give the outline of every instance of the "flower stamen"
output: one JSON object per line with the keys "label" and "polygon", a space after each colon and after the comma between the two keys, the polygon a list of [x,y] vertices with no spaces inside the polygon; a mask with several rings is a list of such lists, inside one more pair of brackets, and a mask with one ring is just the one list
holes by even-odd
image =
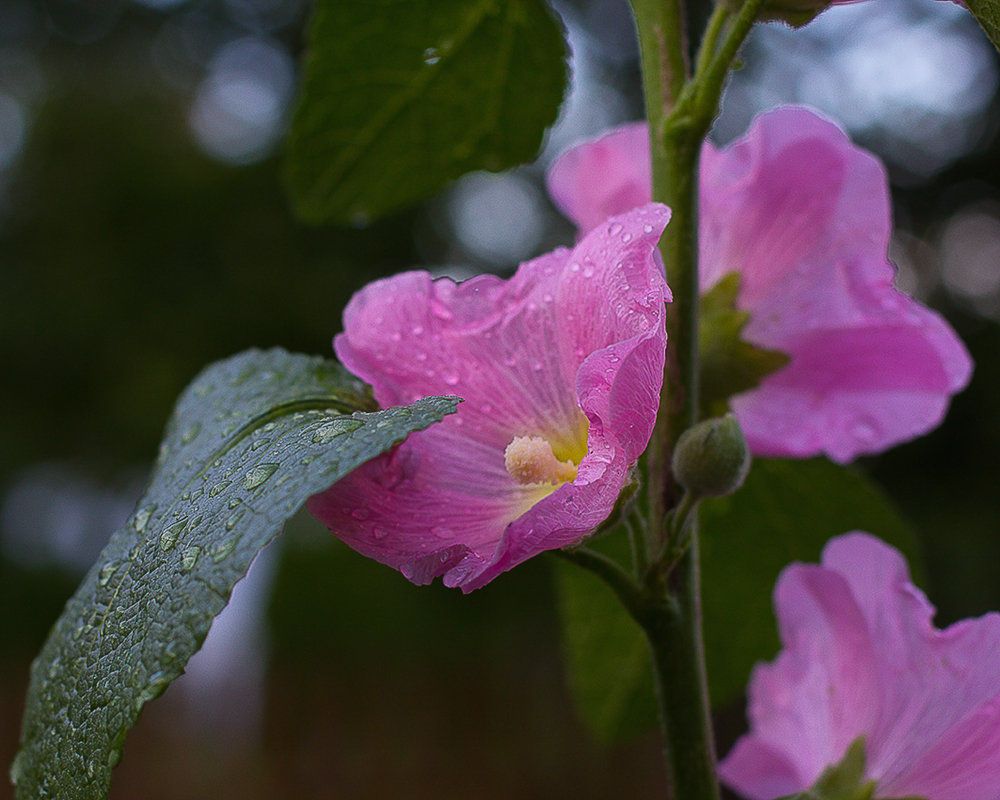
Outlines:
{"label": "flower stamen", "polygon": [[545,483],[556,485],[575,480],[577,473],[577,464],[570,460],[560,461],[555,457],[550,442],[539,436],[516,436],[507,446],[504,454],[505,466],[509,474],[521,485]]}

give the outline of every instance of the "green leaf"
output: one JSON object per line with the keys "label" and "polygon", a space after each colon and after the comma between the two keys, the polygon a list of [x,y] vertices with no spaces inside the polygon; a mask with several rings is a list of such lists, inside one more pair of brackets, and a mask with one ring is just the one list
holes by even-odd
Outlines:
{"label": "green leaf", "polygon": [[[913,535],[878,489],[856,471],[817,458],[813,460],[756,460],[743,487],[730,497],[703,501],[701,511],[702,583],[708,677],[713,704],[720,705],[733,701],[745,690],[753,663],[774,657],[779,645],[771,599],[778,573],[794,560],[817,562],[824,544],[832,537],[856,529],[868,530],[913,557]],[[658,708],[644,634],[623,608],[614,593],[595,576],[571,563],[557,563],[556,579],[570,681],[581,717],[599,740],[614,741],[654,724]],[[627,564],[627,539],[619,532],[587,544]]]}
{"label": "green leaf", "polygon": [[162,693],[201,645],[214,618],[226,604],[235,583],[245,574],[254,558],[309,497],[415,432],[454,412],[457,398],[428,398],[410,406],[377,411],[365,385],[337,365],[320,359],[275,350],[246,352],[206,368],[183,393],[168,426],[151,482],[126,526],[115,533],[54,626],[32,669],[22,732],[22,747],[11,771],[19,798],[55,797],[67,800],[105,798],[128,731],[135,723],[144,704]]}
{"label": "green leaf", "polygon": [[772,603],[772,589],[781,570],[793,561],[818,562],[823,546],[830,538],[854,530],[865,530],[896,546],[912,559],[915,550],[913,533],[876,486],[856,471],[821,460],[758,460],[743,487],[732,496],[704,502],[701,509],[701,550],[703,570],[703,601],[707,666],[713,703],[719,705],[737,698],[745,688],[753,663],[774,657],[779,645]]}
{"label": "green leaf", "polygon": [[739,338],[750,317],[749,313],[735,309],[741,276],[734,272],[726,275],[711,289],[702,295],[700,301],[699,348],[702,408],[702,417],[722,416],[728,409],[728,397],[756,387],[764,377],[786,365],[790,358],[784,353],[757,348]]}
{"label": "green leaf", "polygon": [[865,781],[866,758],[864,747],[864,737],[859,737],[853,741],[840,762],[825,769],[813,787],[783,800],[871,800],[876,786],[875,781]]}
{"label": "green leaf", "polygon": [[[642,630],[626,611],[610,588],[592,573],[572,563],[560,560],[555,563],[555,581],[569,683],[582,721],[599,741],[611,742],[618,741],[655,726],[658,712],[655,696],[649,648]],[[621,562],[628,560],[628,541],[622,529],[587,545]]]}
{"label": "green leaf", "polygon": [[501,170],[533,159],[539,149],[545,128],[554,122],[566,83],[566,48],[560,25],[541,0],[319,0],[312,25],[303,88],[288,141],[286,177],[297,213],[305,220],[349,223],[373,219],[435,193],[449,180],[475,169]]}
{"label": "green leaf", "polygon": [[995,46],[1000,50],[1000,0],[965,0],[965,3]]}

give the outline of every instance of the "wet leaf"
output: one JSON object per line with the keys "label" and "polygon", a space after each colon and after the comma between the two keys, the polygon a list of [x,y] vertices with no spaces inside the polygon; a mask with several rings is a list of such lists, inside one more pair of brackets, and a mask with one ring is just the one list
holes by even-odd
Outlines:
{"label": "wet leaf", "polygon": [[161,694],[202,644],[212,622],[255,557],[309,497],[415,432],[454,412],[457,398],[428,398],[406,407],[377,411],[367,387],[336,364],[320,359],[275,350],[249,351],[206,368],[182,394],[169,424],[149,486],[126,526],[116,532],[61,614],[32,669],[22,733],[22,746],[11,772],[19,798],[53,797],[68,800],[105,798],[127,734],[145,703]]}
{"label": "wet leaf", "polygon": [[566,84],[566,47],[560,25],[542,0],[439,0],[418,2],[394,0],[318,0],[311,28],[302,93],[293,119],[287,153],[286,177],[296,211],[305,221],[351,223],[368,221],[437,192],[449,181],[477,168],[498,171],[534,159],[540,147],[545,129],[554,122]]}

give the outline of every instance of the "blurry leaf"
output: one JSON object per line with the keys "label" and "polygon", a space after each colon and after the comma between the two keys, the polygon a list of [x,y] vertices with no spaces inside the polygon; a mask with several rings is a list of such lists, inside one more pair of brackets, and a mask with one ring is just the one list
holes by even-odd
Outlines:
{"label": "blurry leaf", "polygon": [[711,289],[700,297],[700,309],[699,340],[702,412],[703,417],[722,416],[728,409],[728,397],[756,387],[764,377],[786,365],[790,359],[785,353],[757,348],[739,337],[750,318],[749,313],[735,309],[741,275],[734,272],[726,275]]}
{"label": "blurry leaf", "polygon": [[[654,727],[657,721],[658,707],[655,698],[649,648],[642,630],[626,611],[612,590],[592,573],[572,563],[560,560],[554,564],[559,613],[563,628],[563,641],[569,681],[580,717],[595,737],[602,741],[613,742]],[[621,563],[629,558],[627,536],[622,528],[609,535],[587,545],[593,549],[600,550]]]}
{"label": "blurry leaf", "polygon": [[999,50],[1000,48],[1000,0],[965,0],[966,4],[990,39]]}
{"label": "blurry leaf", "polygon": [[291,127],[286,176],[297,212],[304,220],[348,223],[372,219],[435,193],[449,181],[475,169],[501,170],[535,158],[546,127],[554,122],[566,83],[566,48],[560,25],[542,0],[319,0],[312,25],[302,93]]}
{"label": "blurry leaf", "polygon": [[[744,486],[730,497],[704,501],[701,510],[702,591],[710,695],[715,706],[728,703],[744,692],[753,663],[774,657],[779,645],[770,597],[779,572],[794,560],[817,562],[824,544],[832,537],[856,529],[868,530],[913,557],[913,539],[909,530],[877,488],[855,471],[820,459],[801,461],[756,459]],[[557,563],[557,583],[571,685],[582,717],[597,737],[610,742],[654,725],[658,708],[644,634],[623,608],[614,593],[595,576],[571,563]],[[625,537],[618,533],[590,544],[624,564]],[[616,545],[618,552],[608,550],[609,544]]]}
{"label": "blurry leaf", "polygon": [[[781,799],[782,800],[872,800],[877,785],[875,780],[865,780],[866,762],[864,747],[864,737],[859,737],[852,742],[841,761],[826,768],[817,780],[815,785],[809,789]],[[908,795],[897,800],[922,800]]]}
{"label": "blurry leaf", "polygon": [[144,704],[162,693],[201,645],[212,622],[255,557],[308,498],[368,460],[454,411],[456,398],[428,398],[410,406],[376,412],[366,386],[337,365],[320,359],[275,351],[249,351],[206,368],[181,396],[165,435],[151,483],[126,526],[116,532],[66,607],[33,665],[22,732],[22,748],[11,770],[19,798],[54,797],[64,800],[106,798],[113,766],[119,761],[126,734],[135,723]]}
{"label": "blurry leaf", "polygon": [[715,705],[729,702],[744,692],[753,663],[772,658],[780,647],[772,605],[772,591],[779,572],[792,561],[818,562],[823,547],[830,538],[854,530],[865,530],[892,544],[913,560],[915,540],[909,528],[875,485],[857,472],[822,459],[802,460],[776,460],[756,459],[744,486],[734,495],[705,502],[701,509],[701,540],[703,602],[707,666],[712,700]]}

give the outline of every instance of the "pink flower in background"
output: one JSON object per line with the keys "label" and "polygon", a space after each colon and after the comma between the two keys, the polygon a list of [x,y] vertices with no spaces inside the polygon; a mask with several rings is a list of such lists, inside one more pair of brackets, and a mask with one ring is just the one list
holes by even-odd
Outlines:
{"label": "pink flower in background", "polygon": [[722,780],[743,796],[757,800],[769,800],[809,788],[826,767],[839,762],[854,739],[865,736],[866,779],[876,781],[875,798],[918,797],[928,800],[997,800],[1000,796],[1000,614],[990,614],[939,630],[931,622],[935,610],[911,582],[904,559],[897,551],[868,534],[854,532],[829,541],[819,565],[793,564],[784,570],[776,586],[774,599],[783,649],[773,663],[756,666],[749,688],[750,733],[740,739],[718,768]]}
{"label": "pink flower in background", "polygon": [[465,399],[456,414],[411,437],[390,454],[372,460],[309,502],[308,508],[351,548],[398,569],[414,583],[426,583],[443,574],[445,584],[471,591],[535,554],[578,542],[609,516],[635,462],[647,445],[656,418],[665,357],[665,306],[670,294],[653,251],[670,215],[665,206],[650,204],[610,219],[582,239],[573,250],[561,249],[522,265],[508,282],[487,274],[459,284],[421,272],[406,273],[371,284],[354,296],[344,314],[345,332],[334,339],[337,356],[350,370],[370,383],[382,407],[404,404],[429,395],[457,395]]}
{"label": "pink flower in background", "polygon": [[[852,145],[840,128],[810,110],[787,106],[757,117],[745,136],[720,151],[707,141],[702,151],[700,229],[701,289],[705,292],[730,271],[742,275],[738,306],[752,315],[743,335],[751,344],[789,354],[789,365],[765,378],[758,387],[730,399],[752,449],[757,455],[805,457],[823,453],[840,462],[879,451],[933,429],[943,418],[951,395],[966,386],[972,366],[963,344],[940,316],[893,288],[894,270],[886,255],[891,231],[887,180],[881,164],[867,152]],[[645,123],[627,125],[566,152],[553,164],[548,176],[549,190],[558,206],[586,232],[606,217],[650,199],[649,147]]]}

